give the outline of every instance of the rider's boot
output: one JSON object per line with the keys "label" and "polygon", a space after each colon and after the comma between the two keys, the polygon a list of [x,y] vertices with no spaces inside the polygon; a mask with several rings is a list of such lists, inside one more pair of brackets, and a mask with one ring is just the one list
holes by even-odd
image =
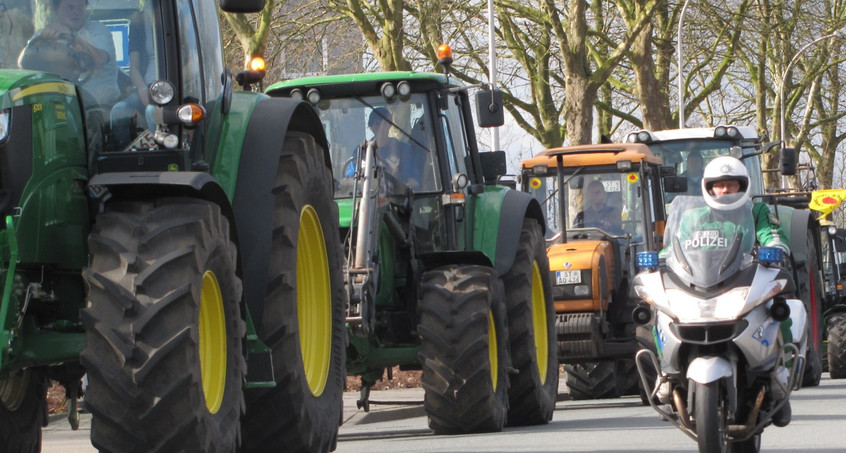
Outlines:
{"label": "rider's boot", "polygon": [[778,427],[782,427],[786,426],[791,422],[792,412],[790,402],[789,400],[773,415],[773,424]]}

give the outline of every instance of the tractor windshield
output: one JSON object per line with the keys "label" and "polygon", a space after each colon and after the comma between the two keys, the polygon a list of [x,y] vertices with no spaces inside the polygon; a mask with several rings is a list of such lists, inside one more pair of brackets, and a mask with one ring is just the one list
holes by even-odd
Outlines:
{"label": "tractor windshield", "polygon": [[636,240],[642,238],[645,231],[643,209],[644,209],[643,196],[651,190],[643,185],[639,172],[619,172],[587,173],[575,169],[565,169],[563,191],[559,191],[559,180],[554,168],[550,170],[549,175],[529,175],[528,186],[529,192],[540,201],[546,215],[549,237],[553,237],[561,231],[561,223],[565,222],[568,233],[577,234],[581,231],[593,229],[615,236],[629,235]]}
{"label": "tractor windshield", "polygon": [[[156,147],[154,139],[153,109],[150,105],[148,87],[154,81],[164,77],[163,32],[159,20],[159,0],[4,0],[0,5],[0,21],[13,24],[10,34],[0,39],[0,64],[3,69],[23,69],[55,74],[74,85],[82,100],[89,136],[89,149],[96,151],[122,150],[127,148],[146,149]],[[196,40],[185,39],[182,50],[186,56],[182,67],[184,80],[190,79],[185,72],[194,66],[188,60],[197,59]],[[191,94],[186,83],[182,88],[183,95],[203,100],[201,83]],[[187,8],[200,15],[209,13],[189,2],[178,8]],[[179,15],[184,14],[192,11],[178,11]]]}
{"label": "tractor windshield", "polygon": [[364,156],[364,142],[372,140],[376,141],[378,159],[386,174],[395,178],[416,192],[440,192],[440,184],[434,150],[435,141],[425,94],[418,93],[409,95],[407,100],[388,103],[380,96],[357,98],[338,98],[321,101],[317,106],[325,127],[332,158],[333,171],[336,183],[335,198],[352,198],[354,187],[361,191],[361,182],[356,183],[355,177],[359,174]]}
{"label": "tractor windshield", "polygon": [[[739,145],[736,141],[713,139],[689,139],[685,140],[662,141],[649,144],[650,150],[656,155],[662,158],[664,165],[675,166],[677,175],[686,176],[688,180],[688,190],[681,195],[701,195],[701,185],[702,171],[709,161],[716,157],[724,155],[732,155],[731,147]],[[744,162],[752,179],[752,195],[762,195],[762,189],[760,159],[743,159]],[[679,194],[675,193],[667,193],[665,202],[669,203]],[[744,148],[743,153],[748,154],[756,150],[752,148]]]}

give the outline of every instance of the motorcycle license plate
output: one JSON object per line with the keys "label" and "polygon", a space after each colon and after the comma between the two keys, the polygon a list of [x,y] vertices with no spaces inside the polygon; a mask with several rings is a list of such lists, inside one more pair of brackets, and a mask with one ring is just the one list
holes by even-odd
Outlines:
{"label": "motorcycle license plate", "polygon": [[556,271],[556,284],[559,285],[577,284],[581,283],[581,270],[569,270],[567,271]]}

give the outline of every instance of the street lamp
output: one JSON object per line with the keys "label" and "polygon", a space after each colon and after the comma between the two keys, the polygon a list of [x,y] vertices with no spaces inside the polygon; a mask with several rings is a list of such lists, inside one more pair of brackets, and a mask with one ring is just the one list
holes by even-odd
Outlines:
{"label": "street lamp", "polygon": [[684,15],[690,0],[685,0],[680,13],[678,24],[677,40],[678,74],[679,104],[679,129],[685,128],[684,109],[684,97],[683,74],[682,68],[683,50],[682,44],[683,28]]}
{"label": "street lamp", "polygon": [[[494,0],[488,0],[488,29],[489,51],[489,64],[490,68],[489,73],[489,79],[491,86],[491,90],[496,89],[497,85],[496,53],[495,38],[495,19]],[[496,151],[500,150],[499,127],[494,127],[492,130],[492,150]]]}
{"label": "street lamp", "polygon": [[801,54],[813,45],[823,40],[835,37],[846,37],[846,27],[844,27],[832,33],[813,40],[801,48],[794,56],[788,64],[782,75],[779,92],[780,100],[779,122],[780,124],[780,138],[783,148],[786,144],[786,128],[785,117],[786,105],[785,95],[785,81],[789,72],[798,59]]}

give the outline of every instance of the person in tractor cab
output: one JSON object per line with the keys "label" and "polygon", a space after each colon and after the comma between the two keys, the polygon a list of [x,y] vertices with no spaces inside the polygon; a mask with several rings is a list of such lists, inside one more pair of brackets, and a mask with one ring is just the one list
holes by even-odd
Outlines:
{"label": "person in tractor cab", "polygon": [[117,79],[117,68],[113,37],[107,27],[98,21],[88,21],[87,16],[87,0],[52,0],[52,16],[50,22],[37,32],[31,41],[41,38],[52,41],[65,41],[72,50],[76,52],[75,57],[82,60],[87,67],[82,69],[90,72],[90,76],[81,84],[81,88],[93,97],[97,105],[110,107],[117,101],[120,95]]}
{"label": "person in tractor cab", "polygon": [[622,234],[622,214],[620,209],[608,203],[607,194],[602,180],[593,180],[588,185],[586,190],[587,194],[585,198],[585,206],[583,210],[577,214],[574,220],[574,226],[578,228],[598,228],[604,231],[614,234]]}
{"label": "person in tractor cab", "polygon": [[704,164],[702,154],[698,151],[693,151],[688,154],[686,162],[686,168],[685,173],[681,176],[685,176],[688,180],[688,193],[696,195],[701,194],[701,185],[703,174],[703,170]]}
{"label": "person in tractor cab", "polygon": [[412,189],[420,188],[420,169],[413,155],[409,145],[390,135],[390,131],[393,126],[392,114],[385,107],[377,107],[372,110],[368,118],[368,127],[372,131],[379,155],[384,163],[388,173]]}
{"label": "person in tractor cab", "polygon": [[110,117],[114,143],[119,147],[125,146],[136,137],[138,129],[146,129],[155,130],[148,95],[149,86],[156,80],[156,59],[154,51],[153,35],[151,27],[153,12],[151,5],[151,0],[143,1],[141,9],[134,12],[130,19],[129,36],[129,74],[133,87],[132,92],[124,99],[113,106]]}

